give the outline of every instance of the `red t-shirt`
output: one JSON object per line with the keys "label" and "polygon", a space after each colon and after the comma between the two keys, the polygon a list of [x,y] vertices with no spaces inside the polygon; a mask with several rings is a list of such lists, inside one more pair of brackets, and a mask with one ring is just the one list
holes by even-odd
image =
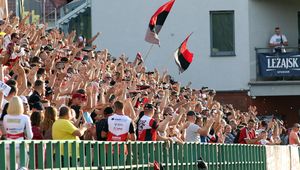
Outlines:
{"label": "red t-shirt", "polygon": [[248,127],[245,127],[240,130],[240,131],[238,143],[241,144],[247,144],[245,140],[245,139],[249,137],[249,139],[254,139],[256,137],[255,132],[253,129],[249,131],[247,128]]}
{"label": "red t-shirt", "polygon": [[40,127],[34,126],[32,126],[33,138],[31,139],[36,140],[42,140],[43,138],[43,136],[41,132]]}

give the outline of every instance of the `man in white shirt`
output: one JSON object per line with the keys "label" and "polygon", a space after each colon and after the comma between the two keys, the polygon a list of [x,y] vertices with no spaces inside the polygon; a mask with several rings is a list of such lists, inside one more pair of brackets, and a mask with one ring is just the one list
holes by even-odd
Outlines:
{"label": "man in white shirt", "polygon": [[288,42],[286,36],[282,34],[281,33],[280,28],[278,27],[275,28],[275,33],[271,38],[269,42],[269,46],[272,48],[274,48],[273,52],[285,52],[284,46],[288,46]]}
{"label": "man in white shirt", "polygon": [[200,142],[200,135],[205,136],[207,136],[210,130],[213,123],[214,123],[214,119],[212,118],[208,118],[204,127],[199,127],[199,126],[195,124],[197,114],[193,111],[189,111],[188,113],[187,111],[187,121],[188,121],[185,126],[186,130],[186,135],[185,142]]}

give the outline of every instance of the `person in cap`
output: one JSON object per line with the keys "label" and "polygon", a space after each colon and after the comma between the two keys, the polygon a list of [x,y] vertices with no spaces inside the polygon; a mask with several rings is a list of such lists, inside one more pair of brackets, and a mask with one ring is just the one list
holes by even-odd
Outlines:
{"label": "person in cap", "polygon": [[207,118],[206,124],[202,127],[204,128],[199,127],[197,124],[195,124],[197,117],[196,112],[192,111],[188,111],[190,112],[187,112],[187,122],[185,126],[186,130],[186,134],[185,141],[188,142],[200,142],[200,135],[203,136],[207,136],[210,130],[213,123],[214,123],[214,119],[212,118]]}
{"label": "person in cap", "polygon": [[148,103],[146,104],[145,104],[143,113],[144,114],[140,115],[140,119],[137,122],[137,140],[142,141],[156,141],[157,139],[157,132],[158,124],[153,117],[155,111],[155,107],[152,104]]}
{"label": "person in cap", "polygon": [[42,99],[45,93],[45,84],[44,82],[40,80],[36,80],[34,84],[34,90],[31,96],[29,97],[28,102],[30,106],[30,107],[37,102],[40,102]]}
{"label": "person in cap", "polygon": [[19,96],[21,99],[23,103],[24,111],[24,115],[28,115],[29,117],[31,115],[29,107],[28,100],[26,96]]}
{"label": "person in cap", "polygon": [[110,117],[113,113],[114,112],[113,108],[109,107],[106,107],[103,112],[104,116],[104,119],[99,120],[101,121],[96,122],[96,139],[99,141],[106,141],[106,137],[102,137],[101,135],[101,131],[104,129],[105,125],[106,123],[107,125],[108,117]]}
{"label": "person in cap", "polygon": [[42,102],[38,101],[40,102],[35,102],[32,106],[31,110],[33,111],[31,112],[40,112],[44,110],[44,106],[43,106]]}
{"label": "person in cap", "polygon": [[71,105],[70,105],[72,109],[76,112],[76,119],[80,118],[79,117],[81,108],[86,101],[87,101],[87,97],[86,93],[84,89],[80,89],[76,91],[72,96]]}
{"label": "person in cap", "polygon": [[289,144],[296,145],[300,146],[299,131],[300,133],[299,129],[300,131],[300,125],[299,123],[295,123],[293,126],[291,131],[289,135]]}
{"label": "person in cap", "polygon": [[31,60],[31,65],[34,66],[41,66],[43,63],[41,58],[37,56],[34,56]]}
{"label": "person in cap", "polygon": [[50,104],[52,102],[53,98],[53,93],[54,93],[51,87],[50,88],[49,86],[45,88],[45,99],[49,101],[50,101]]}

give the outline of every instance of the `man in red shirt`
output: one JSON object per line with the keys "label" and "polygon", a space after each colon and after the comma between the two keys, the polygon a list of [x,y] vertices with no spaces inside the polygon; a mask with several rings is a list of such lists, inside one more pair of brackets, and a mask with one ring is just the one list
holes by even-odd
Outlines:
{"label": "man in red shirt", "polygon": [[154,114],[155,108],[152,104],[148,103],[144,106],[144,110],[143,115],[140,116],[140,118],[137,123],[137,132],[138,140],[141,141],[156,141],[157,139],[157,133],[158,123],[152,118]]}
{"label": "man in red shirt", "polygon": [[300,124],[296,123],[293,125],[293,127],[289,135],[289,144],[295,145],[299,145],[300,147],[300,139],[298,135],[300,127]]}
{"label": "man in red shirt", "polygon": [[241,144],[255,144],[262,139],[260,138],[262,137],[256,137],[255,131],[254,126],[255,128],[255,121],[252,119],[251,118],[248,122],[248,126],[241,129],[239,133],[238,143]]}

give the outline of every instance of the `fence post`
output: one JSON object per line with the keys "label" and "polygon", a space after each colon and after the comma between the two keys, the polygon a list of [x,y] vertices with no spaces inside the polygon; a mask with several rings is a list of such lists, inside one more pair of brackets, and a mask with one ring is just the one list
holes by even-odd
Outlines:
{"label": "fence post", "polygon": [[76,146],[78,146],[76,141],[73,141],[72,144],[72,154],[71,163],[71,167],[77,167],[78,166],[77,159],[78,158],[77,149],[78,147]]}
{"label": "fence post", "polygon": [[94,162],[94,166],[100,167],[99,166],[99,146],[98,142],[97,142],[93,144],[93,149],[94,147],[93,154],[94,152],[93,156],[94,154],[93,158]]}
{"label": "fence post", "polygon": [[46,168],[51,168],[52,170],[53,166],[53,151],[52,142],[50,141],[48,141],[46,145]]}
{"label": "fence post", "polygon": [[100,144],[100,155],[99,153],[100,157],[100,166],[102,167],[106,167],[107,163],[106,165],[106,157],[107,153],[105,148],[105,144],[106,143],[102,142]]}
{"label": "fence post", "polygon": [[119,166],[119,154],[121,154],[119,148],[119,144],[117,143],[118,144],[114,144],[113,147],[113,152],[114,150],[113,155],[113,165],[115,166]]}
{"label": "fence post", "polygon": [[44,145],[42,141],[38,143],[37,144],[37,156],[38,160],[37,158],[38,163],[38,167],[36,168],[40,169],[44,169]]}
{"label": "fence post", "polygon": [[64,150],[63,155],[63,163],[64,163],[63,167],[65,167],[69,168],[70,167],[70,163],[69,150],[69,142],[67,141],[65,141],[63,145]]}
{"label": "fence post", "polygon": [[89,142],[84,146],[88,147],[86,149],[86,165],[88,168],[89,166],[91,170],[92,168],[92,164],[91,151],[92,147],[91,149],[91,142]]}
{"label": "fence post", "polygon": [[[124,166],[126,165],[125,160],[125,156],[126,152],[125,151],[125,147],[126,147],[124,142],[123,141],[120,145],[120,152],[119,157],[120,155],[119,160],[119,165]],[[128,150],[127,153],[128,155],[126,156],[129,156],[128,152],[129,154]],[[124,168],[125,170],[125,167]]]}
{"label": "fence post", "polygon": [[6,153],[5,142],[0,141],[0,157],[3,159],[0,159],[0,169],[5,169],[6,167]]}
{"label": "fence post", "polygon": [[26,145],[25,141],[22,141],[20,144],[20,167],[26,167]]}
{"label": "fence post", "polygon": [[29,169],[35,169],[35,144],[33,140],[31,143],[30,141],[29,148]]}
{"label": "fence post", "polygon": [[10,157],[10,169],[14,169],[12,170],[16,169],[16,145],[15,141],[11,141],[13,142],[9,145],[9,149],[10,153],[9,151],[10,155],[9,153]]}
{"label": "fence post", "polygon": [[144,167],[144,162],[143,155],[144,157],[143,146],[143,142],[139,142],[138,145],[138,156],[139,154],[138,161],[139,159],[138,164],[141,164],[142,166],[142,170]]}

